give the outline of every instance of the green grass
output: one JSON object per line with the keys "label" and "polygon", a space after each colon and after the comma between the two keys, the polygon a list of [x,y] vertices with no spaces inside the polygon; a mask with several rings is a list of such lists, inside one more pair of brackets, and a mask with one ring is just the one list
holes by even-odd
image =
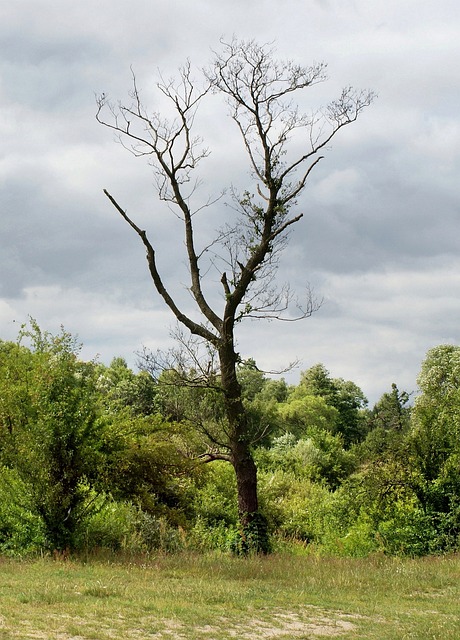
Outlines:
{"label": "green grass", "polygon": [[323,638],[386,640],[458,640],[460,636],[460,555],[410,560],[395,559],[376,556],[365,559],[354,559],[277,555],[244,559],[220,555],[177,554],[146,559],[94,559],[90,561],[54,561],[50,559],[31,561],[0,560],[0,639],[63,640],[194,639],[221,640],[233,638],[248,640],[277,640]]}

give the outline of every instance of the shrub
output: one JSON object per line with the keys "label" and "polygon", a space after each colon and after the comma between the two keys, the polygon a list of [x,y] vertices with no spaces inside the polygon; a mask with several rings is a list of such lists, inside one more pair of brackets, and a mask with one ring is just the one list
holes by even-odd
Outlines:
{"label": "shrub", "polygon": [[324,533],[325,521],[332,493],[324,486],[305,479],[297,478],[291,473],[281,470],[271,473],[261,473],[259,476],[261,511],[269,516],[269,524],[281,536],[309,542],[320,542]]}
{"label": "shrub", "polygon": [[419,556],[429,554],[435,549],[438,536],[434,523],[433,518],[426,514],[415,502],[411,503],[396,503],[392,517],[382,521],[378,525],[378,533],[384,551],[392,555],[400,555]]}
{"label": "shrub", "polygon": [[135,528],[137,510],[131,503],[108,500],[103,496],[99,496],[96,500],[98,504],[94,512],[82,521],[75,538],[75,548],[80,551],[92,551],[98,548],[108,549],[112,551],[118,551],[125,547],[128,540],[132,538]]}
{"label": "shrub", "polygon": [[191,547],[201,551],[230,551],[233,549],[235,542],[239,535],[238,527],[234,524],[229,524],[224,521],[217,522],[211,525],[200,517],[198,517],[193,527],[189,533],[188,544]]}
{"label": "shrub", "polygon": [[46,543],[44,523],[39,515],[34,511],[27,488],[15,472],[6,468],[0,468],[0,553],[8,555],[23,555],[37,552],[44,547]]}
{"label": "shrub", "polygon": [[233,468],[229,463],[222,461],[216,461],[209,464],[206,469],[207,475],[202,486],[196,491],[193,503],[195,516],[206,525],[210,527],[219,529],[222,524],[229,527],[236,526],[238,520],[236,492],[236,483]]}
{"label": "shrub", "polygon": [[321,548],[325,552],[348,557],[364,557],[379,549],[379,545],[375,530],[372,522],[364,512],[358,518],[349,528],[347,532],[343,535],[337,535],[337,530],[333,528],[328,529],[323,538]]}
{"label": "shrub", "polygon": [[99,496],[99,509],[84,521],[79,530],[76,547],[80,551],[90,552],[99,549],[106,549],[112,551],[126,551],[134,553],[146,553],[158,550],[169,552],[181,549],[184,543],[183,538],[179,529],[170,525],[165,517],[157,517],[142,510],[138,507],[129,502],[108,501]]}

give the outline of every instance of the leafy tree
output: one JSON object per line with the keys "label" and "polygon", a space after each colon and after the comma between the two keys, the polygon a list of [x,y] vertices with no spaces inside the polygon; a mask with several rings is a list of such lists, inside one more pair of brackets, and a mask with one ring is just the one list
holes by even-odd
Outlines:
{"label": "leafy tree", "polygon": [[306,395],[323,397],[330,406],[334,406],[337,402],[338,390],[329,372],[322,363],[318,363],[302,373],[298,387],[293,390],[293,396],[304,396]]}
{"label": "leafy tree", "polygon": [[278,410],[284,429],[300,438],[305,435],[313,428],[318,430],[321,429],[332,432],[336,431],[336,426],[339,416],[338,410],[334,407],[328,404],[324,397],[311,395],[306,395],[300,398],[293,396],[286,402],[279,405]]}
{"label": "leafy tree", "polygon": [[0,554],[19,555],[42,550],[46,542],[46,534],[43,522],[36,510],[27,485],[22,481],[15,469],[4,466],[0,468]]}
{"label": "leafy tree", "polygon": [[118,357],[113,359],[109,367],[99,365],[99,372],[97,385],[106,406],[115,410],[120,410],[128,407],[133,415],[143,416],[154,414],[158,411],[157,392],[157,385],[151,376],[144,370],[135,375],[123,358]]}
{"label": "leafy tree", "polygon": [[277,403],[282,403],[286,401],[288,396],[288,386],[284,378],[279,380],[271,379],[266,379],[264,386],[258,395],[258,398],[262,401],[269,402],[274,400]]}
{"label": "leafy tree", "polygon": [[335,409],[337,413],[335,419],[328,424],[333,433],[341,434],[347,447],[363,439],[365,432],[365,424],[364,415],[362,411],[367,404],[367,400],[359,387],[351,381],[346,381],[340,378],[333,379],[323,364],[317,364],[302,373],[300,383],[293,391],[291,397],[295,399],[309,396],[320,397],[325,401],[326,405]]}
{"label": "leafy tree", "polygon": [[449,345],[442,345],[429,350],[422,366],[418,381],[419,386],[422,393],[415,400],[413,416],[413,429],[412,438],[418,461],[424,476],[427,480],[433,480],[439,477],[451,457],[457,455],[460,451],[460,347]]}
{"label": "leafy tree", "polygon": [[397,457],[402,451],[405,458],[405,464],[408,464],[407,436],[411,422],[411,408],[408,404],[409,400],[409,394],[398,389],[397,385],[393,383],[390,392],[385,392],[375,405],[372,410],[367,413],[366,419],[368,432],[365,438],[354,450],[364,463],[375,460],[380,460],[391,457]]}
{"label": "leafy tree", "polygon": [[418,496],[425,510],[437,524],[440,547],[458,546],[460,538],[460,356],[460,347],[452,345],[441,345],[429,350],[422,366],[418,381],[421,393],[415,400],[410,441],[413,448],[415,467],[421,475],[421,480],[417,486]]}
{"label": "leafy tree", "polygon": [[369,424],[371,429],[380,428],[387,430],[393,430],[402,432],[407,431],[410,423],[410,407],[408,406],[409,398],[409,394],[404,391],[400,391],[395,383],[392,383],[391,392],[384,393],[380,399],[373,408],[369,418]]}
{"label": "leafy tree", "polygon": [[[174,209],[183,222],[186,258],[190,277],[189,289],[199,315],[197,320],[183,307],[179,297],[160,269],[154,247],[147,235],[109,192],[104,192],[114,207],[140,238],[146,249],[149,270],[157,291],[180,324],[206,345],[205,359],[201,360],[191,351],[193,366],[183,367],[183,352],[176,366],[181,372],[195,370],[194,382],[218,388],[222,395],[225,412],[225,438],[218,450],[213,446],[208,455],[231,462],[236,476],[239,512],[243,531],[260,520],[258,514],[257,473],[251,449],[255,435],[244,404],[236,367],[242,361],[236,346],[236,327],[246,318],[280,317],[287,308],[291,297],[288,287],[275,288],[273,283],[279,255],[286,245],[289,230],[302,218],[302,213],[291,213],[298,197],[304,190],[307,180],[335,135],[345,126],[354,122],[373,97],[372,92],[356,92],[348,87],[320,113],[304,116],[292,102],[293,95],[324,80],[326,66],[320,63],[306,68],[291,62],[278,62],[269,47],[234,39],[222,48],[204,74],[204,85],[194,82],[189,62],[181,69],[179,81],[162,81],[156,86],[170,104],[174,115],[166,118],[157,113],[150,114],[143,105],[134,77],[131,104],[113,106],[104,94],[98,101],[97,121],[113,129],[136,156],[147,156],[156,176],[159,197]],[[220,94],[228,103],[231,115],[242,137],[251,172],[250,187],[242,193],[234,192],[232,215],[213,241],[198,243],[195,232],[196,215],[216,206],[212,198],[204,202],[198,200],[196,169],[209,154],[193,130],[198,107],[211,93]],[[204,286],[204,276],[212,271],[207,284],[218,281],[222,303]],[[317,307],[310,295],[298,317],[308,317]],[[217,359],[208,357],[213,350]]]}
{"label": "leafy tree", "polygon": [[354,443],[359,442],[365,437],[367,431],[364,410],[368,402],[361,389],[353,381],[346,381],[340,378],[334,380],[337,390],[337,403],[334,405],[339,412],[339,419],[336,431],[341,434],[347,447]]}
{"label": "leafy tree", "polygon": [[197,472],[196,463],[183,454],[184,443],[181,425],[165,421],[159,414],[146,416],[133,416],[123,411],[103,415],[103,448],[104,458],[101,464],[99,481],[97,488],[102,492],[107,492],[117,500],[126,500],[134,502],[142,511],[151,515],[165,517],[172,524],[184,525],[187,517],[190,513],[190,495]]}
{"label": "leafy tree", "polygon": [[[4,465],[16,470],[19,478],[28,488],[35,511],[41,516],[45,526],[46,537],[50,546],[59,549],[72,546],[74,533],[83,516],[92,481],[97,476],[99,439],[96,410],[95,364],[78,361],[79,346],[71,335],[63,331],[57,337],[41,331],[36,322],[31,319],[31,329],[22,329],[19,344],[2,344],[2,358],[0,366],[0,428],[2,439],[1,454]],[[30,340],[30,349],[20,343]]]}
{"label": "leafy tree", "polygon": [[237,369],[237,375],[239,383],[241,387],[241,392],[243,400],[253,401],[263,390],[267,381],[263,372],[259,370],[254,359],[251,358],[246,361],[238,364]]}
{"label": "leafy tree", "polygon": [[342,440],[339,435],[334,435],[324,429],[311,427],[305,436],[299,439],[289,433],[274,439],[270,449],[260,449],[255,453],[261,469],[274,472],[278,469],[282,469],[293,474],[298,479],[304,478],[316,482],[325,484],[335,490],[355,468],[354,459],[350,452],[344,450]]}

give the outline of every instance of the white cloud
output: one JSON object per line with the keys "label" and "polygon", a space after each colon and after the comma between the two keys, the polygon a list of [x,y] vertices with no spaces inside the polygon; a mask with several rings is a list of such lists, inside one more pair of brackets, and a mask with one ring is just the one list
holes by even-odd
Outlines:
{"label": "white cloud", "polygon": [[0,301],[0,325],[3,329],[2,340],[16,340],[21,324],[28,322],[29,316],[35,319],[43,330],[57,333],[61,327],[79,337],[83,345],[82,357],[89,359],[98,358],[108,364],[115,355],[125,357],[132,367],[136,361],[135,353],[144,345],[154,350],[163,346],[169,339],[169,327],[171,320],[169,313],[158,304],[144,306],[127,304],[114,297],[105,296],[72,288],[65,289],[57,286],[39,286],[25,288],[24,298],[12,300],[4,299]]}

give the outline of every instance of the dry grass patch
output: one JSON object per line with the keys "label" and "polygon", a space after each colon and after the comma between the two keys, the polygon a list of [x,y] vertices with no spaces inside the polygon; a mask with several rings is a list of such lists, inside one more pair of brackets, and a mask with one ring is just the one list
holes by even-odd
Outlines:
{"label": "dry grass patch", "polygon": [[32,562],[0,561],[0,640],[234,640],[274,640],[332,638],[343,640],[458,640],[460,636],[458,609],[460,598],[460,558],[456,556],[410,560],[376,557],[365,559],[350,559],[279,556],[243,559],[226,556],[179,555],[137,559],[101,558],[89,562],[40,560]]}

